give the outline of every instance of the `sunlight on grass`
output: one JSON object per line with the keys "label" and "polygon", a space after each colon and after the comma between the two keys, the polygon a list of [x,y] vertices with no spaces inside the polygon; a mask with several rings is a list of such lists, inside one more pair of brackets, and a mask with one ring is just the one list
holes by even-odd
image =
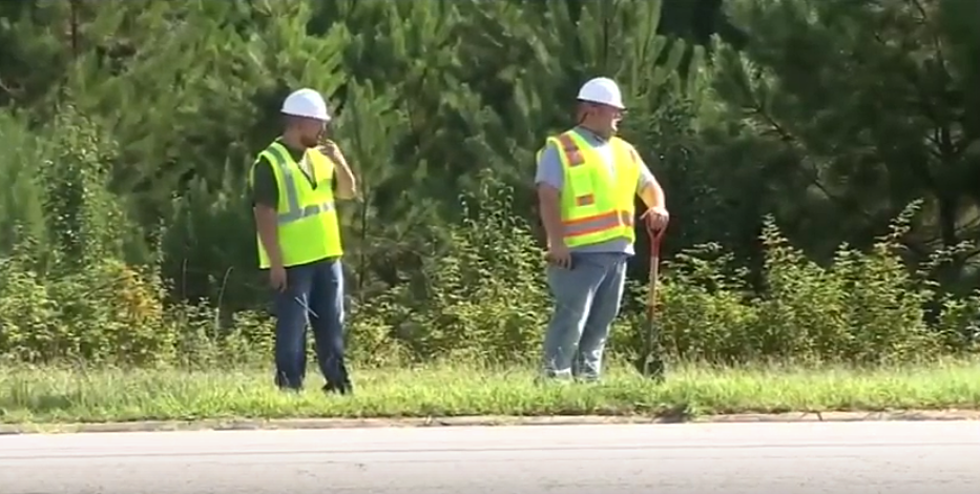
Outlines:
{"label": "sunlight on grass", "polygon": [[361,371],[356,374],[357,395],[350,397],[326,396],[319,392],[320,377],[311,375],[310,389],[300,394],[280,393],[271,386],[271,373],[253,370],[198,372],[175,370],[78,370],[7,368],[0,370],[0,423],[87,422],[218,418],[407,417],[481,415],[663,415],[669,413],[707,414],[908,409],[980,408],[980,363],[950,363],[919,367],[866,370],[834,368],[805,369],[779,368],[716,369],[698,366],[676,367],[666,382],[658,385],[624,369],[613,369],[602,383],[537,384],[530,370],[491,370],[465,365]]}

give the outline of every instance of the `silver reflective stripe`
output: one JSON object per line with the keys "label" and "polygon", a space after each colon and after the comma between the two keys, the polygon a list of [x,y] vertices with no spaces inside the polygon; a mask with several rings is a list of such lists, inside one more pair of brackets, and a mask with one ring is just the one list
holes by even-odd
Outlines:
{"label": "silver reflective stripe", "polygon": [[311,205],[306,207],[302,210],[300,215],[298,215],[297,219],[301,219],[307,217],[316,215],[325,212],[332,210],[334,206],[332,202],[323,202],[325,203]]}
{"label": "silver reflective stripe", "polygon": [[332,210],[334,206],[333,202],[328,201],[320,204],[311,205],[304,208],[300,207],[296,185],[293,179],[293,172],[291,168],[288,164],[290,159],[286,156],[280,144],[276,143],[269,147],[268,150],[273,157],[276,165],[280,171],[284,184],[284,188],[286,196],[287,210],[279,213],[277,223],[283,225],[295,222],[308,217]]}

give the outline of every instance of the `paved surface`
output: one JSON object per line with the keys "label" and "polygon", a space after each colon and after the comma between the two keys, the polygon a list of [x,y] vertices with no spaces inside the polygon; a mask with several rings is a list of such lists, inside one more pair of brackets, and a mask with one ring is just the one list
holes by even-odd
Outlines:
{"label": "paved surface", "polygon": [[321,493],[424,494],[428,493],[511,494],[542,492],[561,494],[653,493],[662,494],[754,494],[877,493],[900,494],[980,494],[980,423],[968,422],[892,422],[556,426],[487,427],[207,432],[116,433],[0,436],[0,493],[33,494],[292,494]]}

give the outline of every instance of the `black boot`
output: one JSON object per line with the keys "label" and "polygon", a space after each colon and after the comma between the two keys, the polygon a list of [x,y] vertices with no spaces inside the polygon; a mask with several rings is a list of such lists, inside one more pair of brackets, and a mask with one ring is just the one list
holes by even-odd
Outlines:
{"label": "black boot", "polygon": [[340,384],[328,383],[323,386],[323,392],[328,394],[332,394],[349,395],[353,394],[353,388],[352,384],[348,381]]}
{"label": "black boot", "polygon": [[303,385],[302,378],[291,380],[286,377],[285,374],[277,373],[275,377],[275,385],[280,390],[286,392],[298,392],[302,391]]}

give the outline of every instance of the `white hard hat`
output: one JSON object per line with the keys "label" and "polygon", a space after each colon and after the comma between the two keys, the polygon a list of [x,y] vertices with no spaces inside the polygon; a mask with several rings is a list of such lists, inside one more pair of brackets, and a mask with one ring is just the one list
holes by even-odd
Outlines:
{"label": "white hard hat", "polygon": [[621,109],[625,109],[622,99],[621,91],[616,83],[611,79],[604,77],[598,77],[587,81],[581,88],[578,94],[578,100],[592,102],[606,105]]}
{"label": "white hard hat", "polygon": [[311,118],[323,121],[330,121],[331,118],[328,112],[326,103],[320,93],[312,89],[304,88],[295,91],[286,97],[281,108],[282,113],[295,116]]}

